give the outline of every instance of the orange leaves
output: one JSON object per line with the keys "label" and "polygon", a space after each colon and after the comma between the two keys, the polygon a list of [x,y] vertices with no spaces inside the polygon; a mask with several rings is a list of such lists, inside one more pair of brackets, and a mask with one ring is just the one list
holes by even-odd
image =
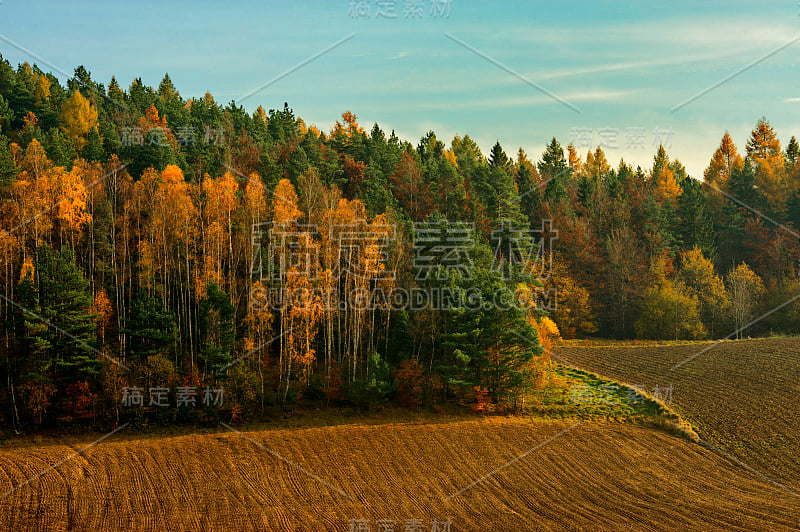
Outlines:
{"label": "orange leaves", "polygon": [[137,224],[141,231],[139,242],[139,265],[143,282],[149,286],[151,277],[160,271],[162,280],[166,280],[175,267],[186,260],[190,243],[194,240],[197,214],[197,209],[193,200],[193,187],[185,182],[182,170],[174,165],[168,165],[159,175],[154,169],[149,169],[144,172],[141,179],[134,184],[134,193],[130,205],[126,208],[134,211],[133,215],[139,218]]}
{"label": "orange leaves", "polygon": [[163,136],[160,141],[171,145],[173,149],[177,149],[178,146],[177,141],[168,126],[166,117],[159,117],[159,113],[153,103],[145,112],[145,116],[138,118],[137,125],[142,129],[145,139],[149,135],[151,129],[159,129],[163,132]]}
{"label": "orange leaves", "polygon": [[203,192],[205,196],[205,211],[207,216],[212,218],[223,219],[227,218],[237,207],[236,193],[238,189],[238,184],[233,176],[230,172],[226,172],[221,178],[213,179],[206,175],[202,185]]}
{"label": "orange leaves", "polygon": [[298,207],[298,198],[294,187],[288,179],[281,179],[278,184],[274,193],[273,210],[273,222],[277,225],[290,225],[297,222],[303,214]]}
{"label": "orange leaves", "polygon": [[32,258],[30,257],[26,257],[21,268],[19,280],[21,282],[27,278],[28,278],[32,281],[34,279],[35,269]]}
{"label": "orange leaves", "polygon": [[264,187],[258,174],[252,173],[248,178],[244,193],[244,202],[245,208],[250,218],[250,223],[262,221],[265,217],[266,207],[265,202]]}
{"label": "orange leaves", "polygon": [[104,289],[100,288],[96,294],[91,307],[91,313],[95,315],[95,320],[102,342],[104,339],[105,333],[111,322],[111,318],[113,314],[113,306]]}
{"label": "orange leaves", "polygon": [[13,186],[12,192],[18,207],[19,223],[25,223],[25,231],[32,231],[37,242],[50,241],[52,229],[57,222],[61,231],[77,232],[85,224],[91,222],[92,217],[87,208],[88,191],[84,182],[86,167],[76,163],[68,173],[63,167],[51,167],[38,142],[34,139],[26,150],[25,165],[27,169],[20,174]]}
{"label": "orange leaves", "polygon": [[237,208],[237,196],[238,184],[232,174],[226,172],[222,177],[214,179],[207,175],[202,184],[203,210],[203,277],[197,288],[201,292],[210,280],[225,288],[230,295],[233,291],[232,280],[225,282],[223,272],[223,263],[227,263],[231,267],[233,256],[232,241],[234,212]]}
{"label": "orange leaves", "polygon": [[56,191],[57,205],[57,218],[65,228],[71,231],[76,231],[85,223],[91,222],[92,216],[87,210],[87,199],[88,193],[83,180],[83,174],[76,164],[69,173],[59,166],[49,173],[53,189]]}
{"label": "orange leaves", "polygon": [[358,190],[361,183],[365,177],[366,165],[361,161],[356,161],[345,154],[343,156],[343,170],[347,179],[347,188],[352,195],[355,195]]}
{"label": "orange leaves", "polygon": [[25,150],[25,153],[23,163],[23,169],[30,174],[34,179],[39,177],[47,170],[52,167],[52,164],[48,158],[42,146],[37,139],[33,138]]}
{"label": "orange leaves", "polygon": [[352,138],[355,135],[359,133],[364,133],[364,129],[360,127],[357,122],[357,118],[355,114],[349,111],[346,111],[341,115],[346,127],[345,130],[348,138]]}
{"label": "orange leaves", "polygon": [[723,137],[720,145],[712,157],[709,167],[705,170],[704,175],[705,181],[723,190],[727,190],[728,181],[734,169],[741,168],[743,164],[742,158],[738,153],[737,149],[732,139],[727,131]]}
{"label": "orange leaves", "polygon": [[747,144],[747,155],[758,162],[780,154],[781,149],[780,143],[774,130],[766,119],[762,118],[758,122],[755,128],[752,132]]}

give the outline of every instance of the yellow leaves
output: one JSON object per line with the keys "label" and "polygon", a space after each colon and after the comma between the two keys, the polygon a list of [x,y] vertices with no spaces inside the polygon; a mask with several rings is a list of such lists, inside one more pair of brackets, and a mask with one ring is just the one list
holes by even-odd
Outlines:
{"label": "yellow leaves", "polygon": [[50,92],[51,82],[49,78],[43,74],[40,74],[37,79],[35,91],[36,104],[41,104],[50,100]]}
{"label": "yellow leaves", "polygon": [[536,329],[540,345],[545,349],[543,354],[546,360],[550,360],[550,355],[555,344],[561,338],[559,330],[557,326],[550,318],[543,316],[538,321],[534,320],[532,324]]}
{"label": "yellow leaves", "polygon": [[444,154],[446,159],[453,167],[458,168],[458,164],[456,156],[452,149],[447,149]]}
{"label": "yellow leaves", "polygon": [[187,249],[195,234],[196,207],[193,201],[193,187],[185,182],[182,170],[174,165],[168,165],[160,174],[150,167],[133,186],[133,197],[126,207],[137,218],[136,227],[141,231],[139,243],[139,265],[143,282],[148,286],[159,267],[162,274],[162,278],[166,279],[171,269],[175,269],[174,262],[184,263],[188,253]]}
{"label": "yellow leaves", "polygon": [[154,272],[154,254],[151,246],[148,240],[144,239],[139,242],[138,249],[138,255],[137,268],[139,275],[139,283],[141,286],[149,289],[152,285],[152,281]]}
{"label": "yellow leaves", "polygon": [[552,338],[560,338],[560,333],[558,328],[556,324],[550,318],[545,316],[541,319],[540,324],[541,330],[548,336]]}
{"label": "yellow leaves", "polygon": [[785,179],[785,161],[781,149],[780,142],[775,132],[766,119],[761,118],[752,133],[747,145],[747,155],[752,160],[756,175],[756,185],[774,204],[782,207],[786,200],[789,186]]}
{"label": "yellow leaves", "polygon": [[25,150],[23,162],[23,169],[31,174],[34,178],[38,178],[47,170],[51,168],[52,164],[46,154],[44,149],[37,139],[33,138]]}
{"label": "yellow leaves", "polygon": [[678,196],[681,194],[682,190],[676,179],[673,171],[669,167],[665,165],[660,170],[656,178],[656,190],[661,199],[669,199],[675,206]]}
{"label": "yellow leaves", "polygon": [[266,208],[264,191],[264,187],[258,174],[254,173],[249,176],[245,187],[244,196],[244,206],[249,219],[247,222],[252,228],[252,224],[260,222],[265,219]]}
{"label": "yellow leaves", "polygon": [[553,265],[551,277],[546,281],[545,290],[552,289],[557,289],[557,306],[551,313],[552,318],[559,326],[559,331],[566,338],[572,338],[578,335],[592,334],[599,329],[592,311],[588,290],[579,284],[573,276],[569,274],[564,264],[557,260]]}
{"label": "yellow leaves", "polygon": [[206,175],[202,185],[203,209],[203,280],[201,284],[205,286],[209,281],[214,281],[220,286],[226,288],[229,293],[233,292],[232,281],[228,283],[224,282],[223,267],[223,261],[232,262],[232,252],[233,214],[237,207],[237,196],[238,184],[231,173],[226,172],[223,176],[215,179]]}
{"label": "yellow leaves", "polygon": [[97,127],[98,117],[97,111],[91,103],[76,89],[62,107],[60,118],[62,124],[61,129],[73,142],[79,149],[83,147],[86,142],[85,136],[93,129]]}
{"label": "yellow leaves", "polygon": [[585,166],[583,164],[583,171],[586,173],[587,177],[597,180],[601,179],[606,174],[610,171],[610,166],[602,149],[599,146],[595,151],[593,155],[591,151],[587,153]]}

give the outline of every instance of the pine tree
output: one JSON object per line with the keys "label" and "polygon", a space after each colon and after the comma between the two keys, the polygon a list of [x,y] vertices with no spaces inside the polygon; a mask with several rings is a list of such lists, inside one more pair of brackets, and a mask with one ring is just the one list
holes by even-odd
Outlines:
{"label": "pine tree", "polygon": [[800,156],[800,146],[794,136],[792,136],[786,148],[785,153],[786,160],[788,168],[794,168]]}
{"label": "pine tree", "polygon": [[55,359],[55,366],[61,381],[73,383],[99,375],[100,363],[96,349],[96,325],[91,311],[92,299],[89,283],[83,276],[76,263],[74,249],[66,243],[60,251],[54,251],[48,246],[39,247],[37,251],[38,259],[36,268],[39,280],[39,294],[42,316],[52,325],[44,338],[51,344]]}
{"label": "pine tree", "polygon": [[124,322],[123,332],[128,335],[129,340],[128,344],[131,360],[136,363],[144,364],[149,357],[156,355],[167,357],[173,352],[177,342],[177,330],[174,314],[164,309],[160,299],[149,295],[144,291],[139,291],[130,303],[130,315]]}
{"label": "pine tree", "polygon": [[215,373],[221,370],[233,360],[233,350],[236,336],[235,331],[235,310],[227,294],[221,290],[217,284],[212,281],[206,287],[205,296],[199,305],[201,349],[201,358],[205,363],[205,373]]}
{"label": "pine tree", "polygon": [[565,182],[570,178],[570,170],[564,155],[564,152],[557,140],[553,137],[542,156],[542,160],[538,164],[539,173],[547,184],[544,191],[544,199],[549,202],[556,203],[566,198]]}
{"label": "pine tree", "polygon": [[700,183],[692,179],[688,179],[684,183],[682,192],[678,199],[677,215],[678,221],[677,235],[682,249],[690,249],[696,246],[700,248],[705,256],[713,260],[716,255],[716,245],[713,219],[708,209],[707,198]]}

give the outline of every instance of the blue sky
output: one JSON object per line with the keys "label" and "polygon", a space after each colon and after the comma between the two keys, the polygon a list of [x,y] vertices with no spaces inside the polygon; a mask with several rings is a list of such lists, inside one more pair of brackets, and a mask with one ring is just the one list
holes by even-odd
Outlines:
{"label": "blue sky", "polygon": [[[415,144],[428,129],[447,142],[456,134],[470,134],[485,151],[498,139],[510,154],[522,147],[536,160],[552,135],[566,145],[580,127],[592,138],[579,141],[582,154],[601,141],[601,128],[619,147],[605,149],[613,165],[621,159],[649,167],[655,150],[653,133],[657,128],[671,144],[668,151],[683,162],[694,177],[699,177],[727,128],[741,150],[756,120],[765,115],[777,130],[783,144],[800,130],[800,40],[674,112],[675,106],[800,35],[800,6],[796,0],[700,2],[501,2],[451,0],[448,15],[431,12],[434,0],[421,0],[422,16],[405,17],[406,0],[393,1],[396,18],[378,17],[378,1],[355,2],[369,7],[369,15],[354,17],[349,0],[263,2],[117,2],[1,0],[0,34],[28,50],[24,51],[0,40],[0,53],[14,64],[29,60],[63,78],[56,68],[69,72],[82,63],[96,80],[107,83],[113,73],[124,87],[137,76],[156,86],[167,71],[184,98],[210,92],[222,103],[239,98],[349,35],[355,36],[242,102],[247,109],[280,107],[286,100],[305,121],[327,130],[344,110],[352,110],[367,129],[375,122]],[[478,51],[579,109],[574,110],[474,52]],[[639,145],[631,145],[634,129],[639,127]],[[446,32],[474,50],[470,50],[446,36]]]}

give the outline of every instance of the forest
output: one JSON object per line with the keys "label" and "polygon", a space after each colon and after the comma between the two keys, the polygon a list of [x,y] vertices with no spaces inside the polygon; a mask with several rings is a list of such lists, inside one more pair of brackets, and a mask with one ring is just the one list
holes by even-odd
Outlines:
{"label": "forest", "polygon": [[[560,338],[692,340],[795,334],[800,324],[798,265],[800,217],[800,146],[793,135],[783,146],[766,118],[756,118],[746,146],[738,148],[726,131],[702,176],[689,176],[680,161],[658,146],[650,169],[610,162],[600,147],[583,154],[531,125],[531,140],[549,139],[541,156],[505,150],[498,141],[486,156],[467,134],[443,142],[431,131],[414,144],[374,124],[367,131],[348,110],[327,133],[297,117],[288,104],[250,114],[233,101],[223,106],[209,94],[184,99],[166,74],[156,89],[135,78],[125,91],[114,77],[105,86],[79,66],[64,86],[54,75],[26,63],[14,67],[0,56],[0,379],[0,422],[17,430],[129,420],[155,422],[254,418],[305,404],[375,407],[391,402],[413,409],[457,402],[477,410],[520,407],[531,389],[541,386],[551,363],[550,348]],[[415,293],[445,295],[416,304]]]}

